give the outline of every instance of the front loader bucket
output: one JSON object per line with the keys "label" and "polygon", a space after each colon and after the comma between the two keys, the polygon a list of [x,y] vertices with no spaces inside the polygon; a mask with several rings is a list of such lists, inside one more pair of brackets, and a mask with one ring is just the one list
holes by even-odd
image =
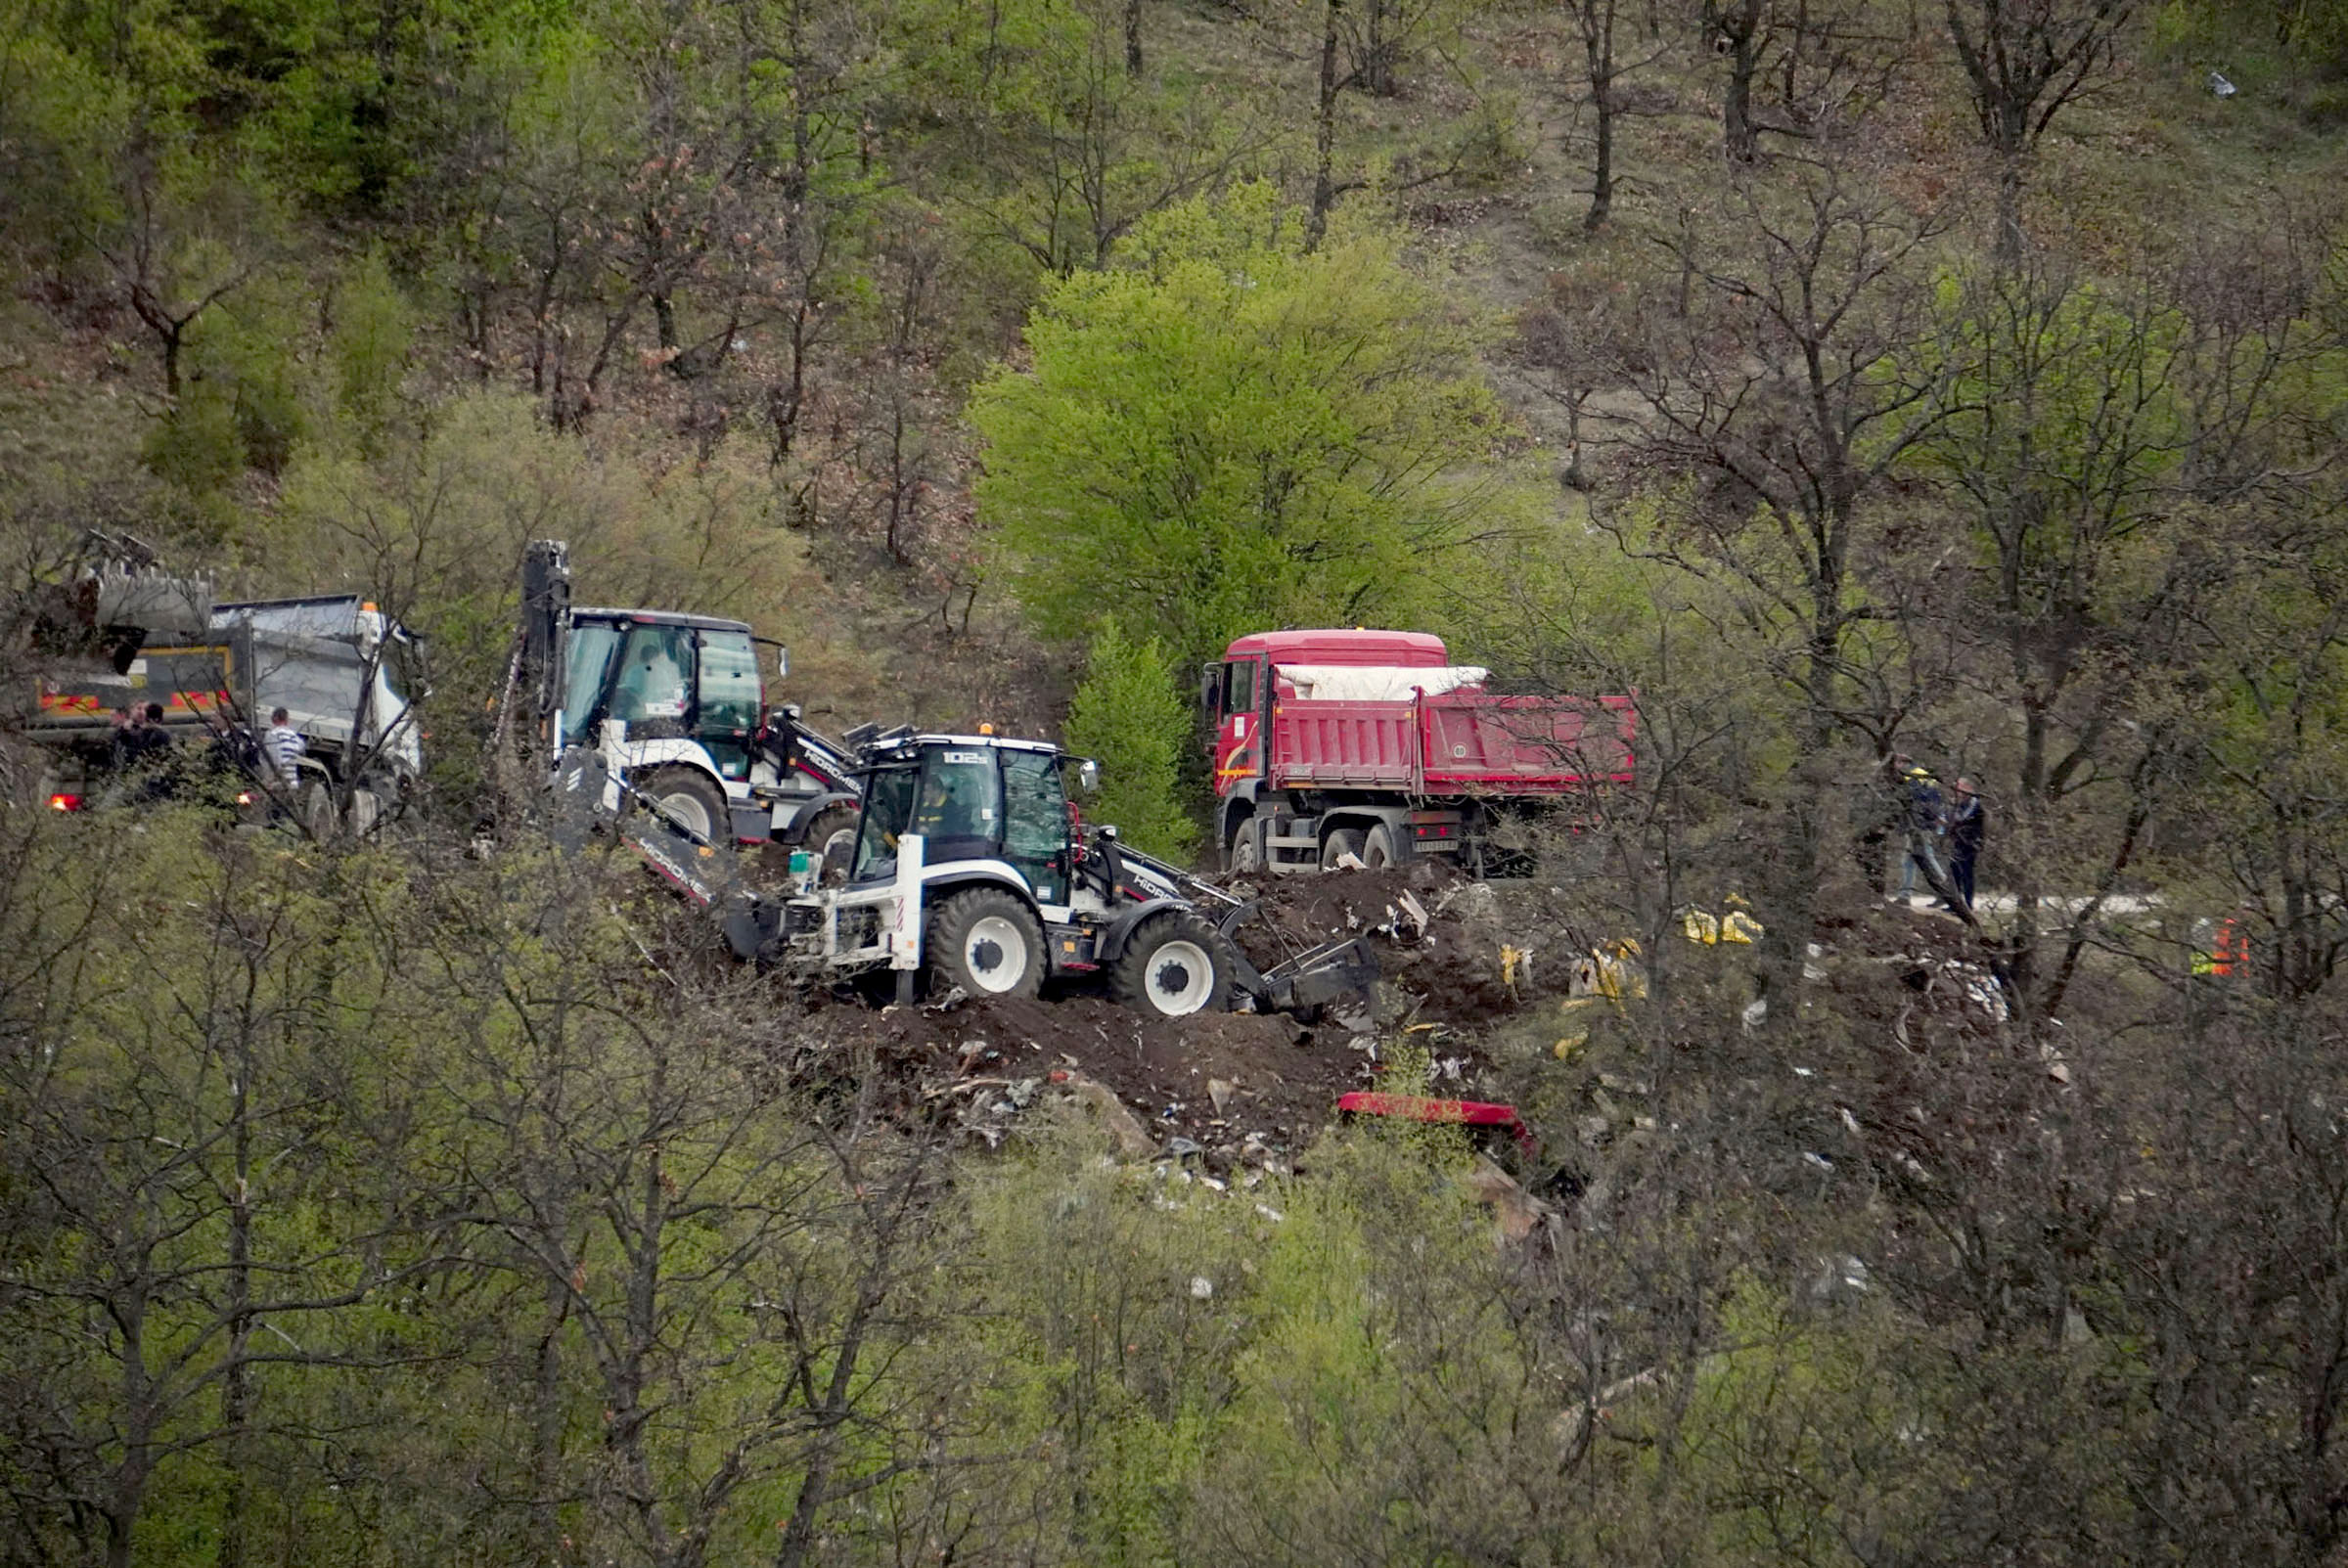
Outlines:
{"label": "front loader bucket", "polygon": [[1356,937],[1331,941],[1287,961],[1258,977],[1260,984],[1249,988],[1259,1005],[1283,1012],[1302,1011],[1367,991],[1380,974],[1374,951],[1365,939]]}

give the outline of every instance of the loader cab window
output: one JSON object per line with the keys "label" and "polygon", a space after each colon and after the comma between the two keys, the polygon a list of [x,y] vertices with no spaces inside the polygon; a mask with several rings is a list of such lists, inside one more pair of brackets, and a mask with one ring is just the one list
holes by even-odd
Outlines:
{"label": "loader cab window", "polygon": [[944,746],[932,747],[925,756],[920,793],[915,806],[911,830],[925,835],[926,863],[986,858],[996,855],[1003,825],[1002,798],[995,754],[990,748]]}
{"label": "loader cab window", "polygon": [[1052,753],[1005,748],[1000,752],[1005,801],[1003,856],[1024,875],[1040,904],[1065,903],[1070,822],[1060,757]]}
{"label": "loader cab window", "polygon": [[894,768],[866,776],[865,796],[850,881],[859,883],[888,879],[896,874],[896,846],[901,835],[909,829],[920,778],[918,768]]}
{"label": "loader cab window", "polygon": [[699,672],[697,734],[726,778],[741,778],[747,772],[750,742],[762,717],[760,671],[750,637],[746,631],[703,630],[699,635]]}
{"label": "loader cab window", "polygon": [[631,739],[685,735],[694,666],[693,633],[689,627],[640,624],[629,629],[613,681],[609,716],[628,722]]}
{"label": "loader cab window", "polygon": [[596,718],[622,637],[622,628],[610,622],[583,622],[575,624],[569,636],[563,721],[565,739],[593,741],[584,735]]}

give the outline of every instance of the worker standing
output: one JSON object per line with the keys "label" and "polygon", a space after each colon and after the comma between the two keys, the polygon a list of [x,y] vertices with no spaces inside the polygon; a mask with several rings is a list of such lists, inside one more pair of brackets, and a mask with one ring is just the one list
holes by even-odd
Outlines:
{"label": "worker standing", "polygon": [[1944,798],[1929,771],[1921,766],[1912,766],[1906,770],[1906,851],[1898,895],[1904,903],[1913,893],[1919,870],[1929,889],[1945,898],[1949,882],[1938,849],[1945,832]]}
{"label": "worker standing", "polygon": [[297,759],[307,754],[307,739],[291,725],[289,710],[281,705],[271,714],[271,726],[263,738],[263,751],[279,782],[290,791],[298,784]]}
{"label": "worker standing", "polygon": [[1976,864],[1985,837],[1986,818],[1985,806],[1968,777],[1959,777],[1947,815],[1948,827],[1949,868],[1954,886],[1964,907],[1969,910],[1974,903]]}

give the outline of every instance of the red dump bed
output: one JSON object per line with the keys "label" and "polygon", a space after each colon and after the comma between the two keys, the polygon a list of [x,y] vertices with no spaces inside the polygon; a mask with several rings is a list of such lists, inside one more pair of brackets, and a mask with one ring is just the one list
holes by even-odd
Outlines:
{"label": "red dump bed", "polygon": [[1569,697],[1496,695],[1472,690],[1393,701],[1301,700],[1282,694],[1273,703],[1265,779],[1275,787],[1305,786],[1390,790],[1418,796],[1548,794],[1567,792],[1600,784],[1631,782],[1636,716],[1630,696]]}

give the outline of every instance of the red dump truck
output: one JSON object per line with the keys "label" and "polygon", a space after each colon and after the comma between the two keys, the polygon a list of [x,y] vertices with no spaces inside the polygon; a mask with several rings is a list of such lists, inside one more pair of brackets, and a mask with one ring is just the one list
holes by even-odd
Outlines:
{"label": "red dump truck", "polygon": [[1635,710],[1631,696],[1509,695],[1488,691],[1488,670],[1453,663],[1442,639],[1425,633],[1359,629],[1269,631],[1241,637],[1204,669],[1200,698],[1211,732],[1218,832],[1227,871],[1332,869],[1349,853],[1371,868],[1427,855],[1445,854],[1478,874],[1492,869],[1497,856],[1490,829],[1505,817],[1632,779]]}

